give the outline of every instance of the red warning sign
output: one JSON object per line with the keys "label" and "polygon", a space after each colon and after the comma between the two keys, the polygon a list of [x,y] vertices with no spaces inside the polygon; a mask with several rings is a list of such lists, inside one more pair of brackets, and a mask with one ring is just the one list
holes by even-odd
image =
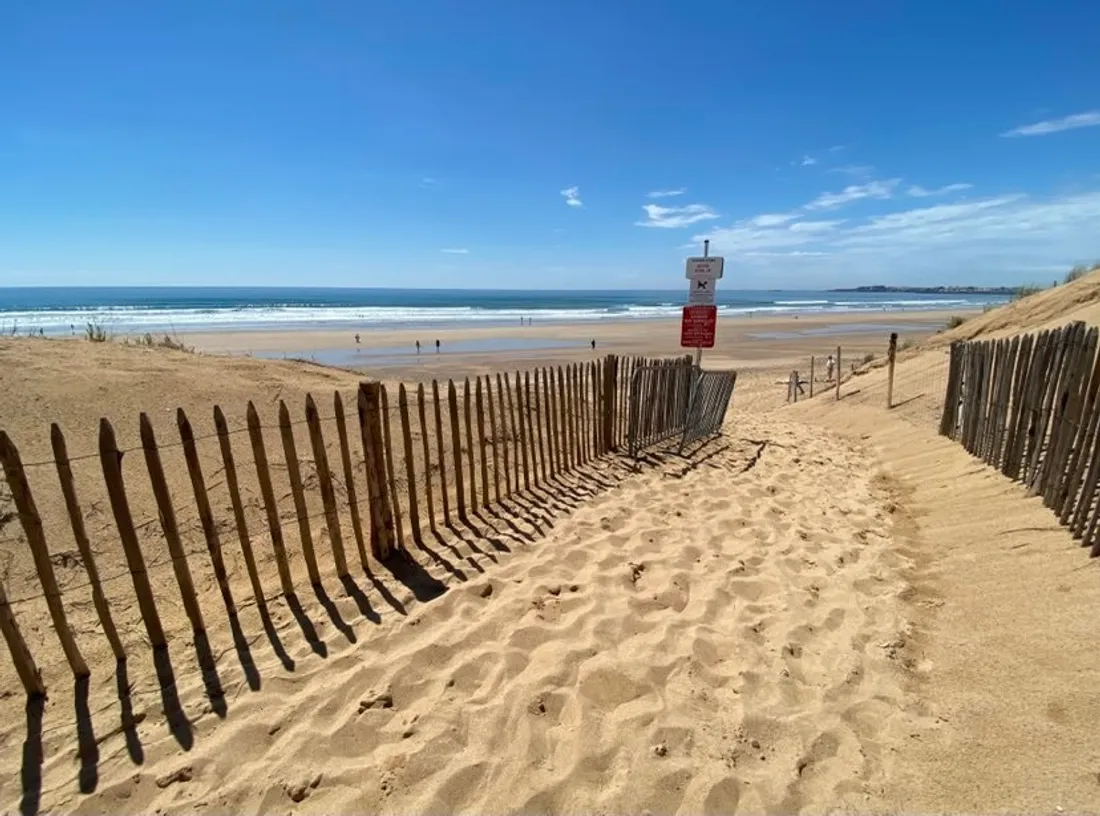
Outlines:
{"label": "red warning sign", "polygon": [[713,305],[697,305],[683,307],[681,331],[681,346],[685,348],[714,348],[717,318],[717,307]]}

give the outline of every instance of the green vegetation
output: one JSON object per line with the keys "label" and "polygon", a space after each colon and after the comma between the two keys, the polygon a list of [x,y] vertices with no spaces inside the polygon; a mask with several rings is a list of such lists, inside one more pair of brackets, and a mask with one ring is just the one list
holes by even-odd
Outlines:
{"label": "green vegetation", "polygon": [[862,365],[868,365],[874,360],[876,355],[872,352],[868,352],[870,353],[865,354],[862,360]]}
{"label": "green vegetation", "polygon": [[194,351],[193,347],[187,346],[181,341],[166,334],[161,338],[154,337],[151,333],[147,333],[135,339],[128,339],[126,343],[141,346],[155,348],[164,348],[191,353]]}
{"label": "green vegetation", "polygon": [[86,325],[85,330],[85,338],[91,342],[107,342],[109,339],[109,334],[107,330],[103,325],[93,321],[89,321]]}
{"label": "green vegetation", "polygon": [[1043,291],[1046,288],[1036,284],[1026,284],[1015,289],[1010,299],[1013,302],[1018,301]]}
{"label": "green vegetation", "polygon": [[948,330],[957,328],[965,323],[967,319],[965,316],[953,315],[948,319],[946,327]]}
{"label": "green vegetation", "polygon": [[1067,284],[1079,279],[1092,272],[1100,269],[1100,262],[1095,262],[1089,266],[1083,265],[1074,266],[1066,275],[1063,282]]}

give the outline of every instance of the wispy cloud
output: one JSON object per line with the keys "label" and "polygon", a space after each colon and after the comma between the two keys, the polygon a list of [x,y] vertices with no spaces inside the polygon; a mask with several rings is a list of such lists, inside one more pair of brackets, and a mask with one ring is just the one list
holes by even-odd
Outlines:
{"label": "wispy cloud", "polygon": [[769,227],[778,226],[793,220],[799,217],[799,213],[764,213],[756,216],[749,221],[752,225],[760,227]]}
{"label": "wispy cloud", "polygon": [[1086,127],[1100,126],[1100,110],[1096,110],[1070,115],[1057,119],[1046,120],[1014,128],[1001,134],[1002,137],[1018,137],[1044,135]]}
{"label": "wispy cloud", "polygon": [[676,189],[649,192],[647,195],[648,198],[655,199],[679,196],[684,194],[687,192],[686,188],[680,188]]}
{"label": "wispy cloud", "polygon": [[469,249],[465,248],[444,248],[440,250],[442,253],[456,255],[465,255],[469,254]]}
{"label": "wispy cloud", "polygon": [[901,180],[896,178],[891,180],[879,181],[872,181],[865,184],[850,185],[838,192],[824,192],[804,207],[808,210],[824,210],[837,208],[846,204],[865,199],[890,199]]}
{"label": "wispy cloud", "polygon": [[973,188],[973,185],[968,183],[954,183],[938,188],[930,189],[917,185],[912,185],[906,190],[906,194],[911,197],[923,198],[951,194],[949,193],[965,191]]}
{"label": "wispy cloud", "polygon": [[646,214],[646,220],[637,222],[637,226],[663,228],[680,228],[706,220],[718,218],[718,214],[708,205],[702,204],[692,204],[681,207],[664,207],[652,204],[642,206]]}
{"label": "wispy cloud", "polygon": [[560,193],[564,198],[567,205],[575,208],[579,208],[583,207],[583,203],[579,197],[579,186],[573,186],[561,190]]}
{"label": "wispy cloud", "polygon": [[755,270],[767,270],[768,280],[790,283],[823,280],[876,282],[884,277],[912,276],[914,281],[952,282],[965,277],[999,275],[1006,284],[1020,280],[1037,270],[1067,268],[1082,258],[1100,256],[1100,239],[1093,228],[1100,220],[1100,190],[1040,198],[1020,193],[911,208],[856,219],[772,221],[764,214],[693,236],[695,243],[709,238],[714,252],[742,258]]}
{"label": "wispy cloud", "polygon": [[817,159],[812,157],[808,155],[804,155],[801,160],[800,163],[801,166],[812,166],[818,163]]}
{"label": "wispy cloud", "polygon": [[841,166],[829,168],[829,172],[844,174],[859,179],[865,179],[870,177],[874,173],[875,167],[868,165],[845,165]]}

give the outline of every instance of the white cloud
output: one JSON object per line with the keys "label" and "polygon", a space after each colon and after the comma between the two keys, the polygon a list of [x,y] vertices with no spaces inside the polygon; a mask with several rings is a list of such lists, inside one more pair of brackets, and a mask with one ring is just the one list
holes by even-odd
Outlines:
{"label": "white cloud", "polygon": [[579,197],[579,186],[572,186],[560,191],[560,194],[564,197],[566,204],[572,207],[579,208],[583,207],[583,203]]}
{"label": "white cloud", "polygon": [[841,151],[845,149],[845,145],[835,145],[829,148],[829,152],[835,153]]}
{"label": "white cloud", "polygon": [[446,254],[459,255],[464,255],[469,254],[469,249],[465,248],[445,248],[440,251]]}
{"label": "white cloud", "polygon": [[1100,126],[1100,109],[1067,116],[1057,119],[1047,120],[1014,128],[1001,134],[1002,137],[1017,137],[1043,135],[1074,129],[1086,127]]}
{"label": "white cloud", "polygon": [[967,183],[954,183],[939,188],[931,189],[925,188],[919,185],[912,185],[907,189],[906,194],[911,197],[921,198],[938,196],[972,189],[974,185]]}
{"label": "white cloud", "polygon": [[817,164],[817,159],[814,158],[808,155],[804,155],[800,163],[801,166],[812,166]]}
{"label": "white cloud", "polygon": [[1010,284],[1026,280],[1040,270],[1067,269],[1082,258],[1100,257],[1100,237],[1094,227],[1100,220],[1100,190],[1043,198],[1014,194],[906,209],[856,219],[777,222],[758,215],[693,237],[693,241],[711,240],[713,251],[745,260],[759,277],[755,280],[773,286],[847,285],[854,283],[955,283],[982,282]]}
{"label": "white cloud", "polygon": [[834,193],[826,192],[804,206],[808,210],[815,210],[832,209],[856,201],[864,199],[890,199],[893,195],[895,189],[900,182],[900,178],[883,181],[872,181],[865,184],[847,186],[842,191]]}
{"label": "white cloud", "polygon": [[706,220],[716,219],[718,215],[709,205],[701,204],[692,204],[681,207],[664,207],[652,204],[642,206],[648,218],[644,221],[635,222],[637,226],[664,228],[680,228]]}
{"label": "white cloud", "polygon": [[686,188],[680,188],[676,189],[650,192],[647,195],[648,198],[655,199],[679,196],[686,193]]}
{"label": "white cloud", "polygon": [[781,225],[799,217],[799,213],[766,213],[753,217],[750,221],[753,226],[764,227],[771,227]]}

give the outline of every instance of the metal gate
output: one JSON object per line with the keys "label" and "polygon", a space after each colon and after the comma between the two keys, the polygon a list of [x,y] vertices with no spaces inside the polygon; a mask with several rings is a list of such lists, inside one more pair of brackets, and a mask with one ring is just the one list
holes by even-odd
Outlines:
{"label": "metal gate", "polygon": [[633,373],[630,383],[627,438],[629,455],[636,459],[642,450],[680,435],[680,450],[690,442],[719,431],[726,411],[736,378],[736,372],[705,372],[695,367],[690,356],[639,366]]}

